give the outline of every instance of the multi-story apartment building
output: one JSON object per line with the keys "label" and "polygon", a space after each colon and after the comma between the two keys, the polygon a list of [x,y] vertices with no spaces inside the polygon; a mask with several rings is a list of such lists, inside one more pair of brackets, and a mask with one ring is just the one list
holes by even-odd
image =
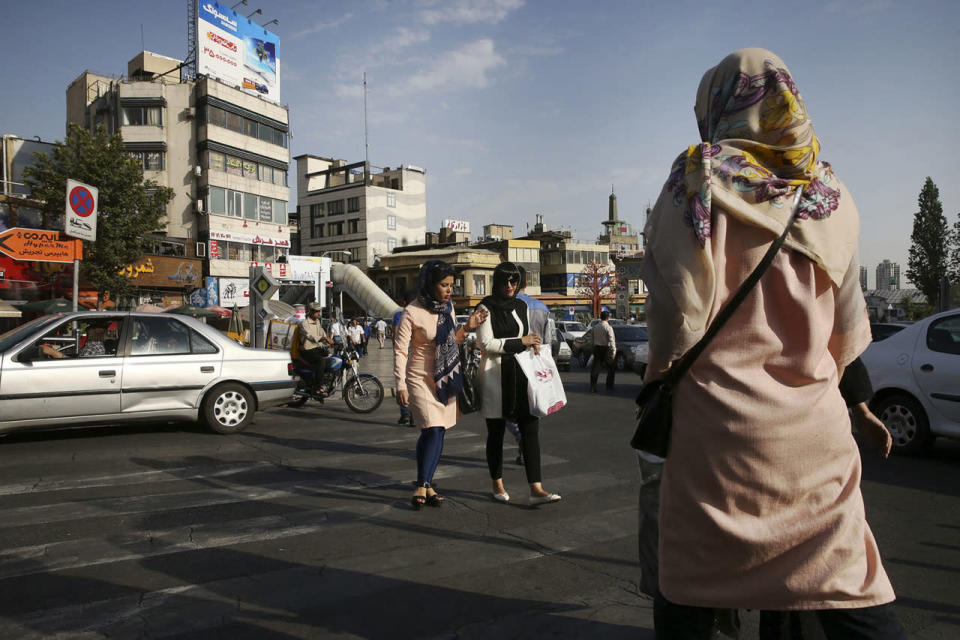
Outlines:
{"label": "multi-story apartment building", "polygon": [[898,263],[892,262],[885,258],[876,268],[876,289],[900,289],[900,267]]}
{"label": "multi-story apartment building", "polygon": [[302,253],[317,256],[328,254],[334,259],[353,263],[365,270],[375,265],[380,257],[390,253],[398,247],[423,243],[426,231],[425,170],[407,164],[395,169],[384,168],[373,174],[367,162],[348,164],[344,161],[305,154],[296,157],[300,243]]}
{"label": "multi-story apartment building", "polygon": [[[289,153],[288,144],[289,121],[288,108],[204,75],[190,81],[180,79],[181,61],[144,51],[129,62],[127,75],[119,78],[85,71],[67,89],[67,120],[91,129],[101,125],[122,135],[127,151],[139,157],[145,177],[174,190],[174,197],[167,207],[165,225],[154,233],[154,256],[178,259],[169,265],[173,272],[140,284],[141,299],[173,298],[199,286],[207,291],[206,303],[217,304],[220,280],[247,279],[251,265],[266,265],[275,276],[285,277],[286,266],[281,257],[290,251],[290,230],[287,217]],[[184,273],[196,274],[198,278],[183,278]]]}

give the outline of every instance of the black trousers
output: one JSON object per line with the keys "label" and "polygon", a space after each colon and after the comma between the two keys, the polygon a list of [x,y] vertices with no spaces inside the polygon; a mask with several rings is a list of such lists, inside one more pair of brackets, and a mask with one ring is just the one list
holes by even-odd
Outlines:
{"label": "black trousers", "polygon": [[615,373],[616,369],[615,360],[612,356],[611,349],[607,346],[593,346],[593,362],[590,374],[590,389],[595,391],[601,369],[606,366],[607,367],[606,388],[611,391],[614,387]]}
{"label": "black trousers", "polygon": [[[829,640],[907,640],[906,632],[895,617],[891,604],[855,609],[839,609],[793,612],[762,611],[760,621],[760,640],[812,640],[822,638]],[[716,626],[717,611],[713,609],[674,604],[667,600],[658,592],[654,601],[655,634],[656,640],[712,640]]]}
{"label": "black trousers", "polygon": [[304,350],[300,352],[300,358],[307,362],[314,371],[314,378],[311,386],[318,386],[321,384],[326,367],[327,350],[322,347],[317,347],[309,350]]}
{"label": "black trousers", "polygon": [[[524,461],[527,480],[530,484],[542,481],[539,437],[539,419],[531,415],[528,410],[524,416],[518,416],[517,424],[521,435],[520,446]],[[506,420],[502,419],[486,419],[487,429],[486,456],[491,479],[495,480],[502,477],[503,457],[503,443],[506,426]]]}

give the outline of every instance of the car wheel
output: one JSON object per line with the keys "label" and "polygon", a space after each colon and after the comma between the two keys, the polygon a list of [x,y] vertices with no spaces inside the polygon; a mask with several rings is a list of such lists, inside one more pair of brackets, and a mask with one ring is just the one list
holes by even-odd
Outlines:
{"label": "car wheel", "polygon": [[932,442],[929,430],[928,419],[921,405],[911,396],[903,394],[895,394],[882,398],[875,406],[873,411],[891,433],[893,440],[893,450],[904,454],[918,454],[927,450]]}
{"label": "car wheel", "polygon": [[239,432],[245,429],[252,420],[255,409],[253,397],[249,390],[237,383],[225,383],[215,387],[207,395],[203,404],[203,414],[206,425],[215,432],[223,434],[230,434]]}

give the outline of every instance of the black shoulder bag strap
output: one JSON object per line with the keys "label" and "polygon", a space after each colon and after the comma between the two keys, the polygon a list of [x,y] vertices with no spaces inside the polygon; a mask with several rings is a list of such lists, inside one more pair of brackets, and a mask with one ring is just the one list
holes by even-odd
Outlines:
{"label": "black shoulder bag strap", "polygon": [[701,339],[683,355],[680,359],[668,372],[664,379],[664,385],[672,388],[676,383],[692,365],[741,304],[767,270],[784,242],[796,218],[803,189],[802,185],[797,190],[794,200],[792,213],[783,231],[769,248],[761,261],[715,318]]}

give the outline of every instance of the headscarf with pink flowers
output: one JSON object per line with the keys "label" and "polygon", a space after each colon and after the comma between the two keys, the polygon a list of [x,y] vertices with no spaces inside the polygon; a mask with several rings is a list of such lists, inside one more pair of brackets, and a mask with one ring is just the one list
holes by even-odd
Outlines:
{"label": "headscarf with pink flowers", "polygon": [[773,53],[757,47],[735,51],[703,75],[697,94],[695,112],[702,143],[689,146],[676,160],[646,227],[647,250],[693,332],[702,331],[713,293],[710,252],[706,250],[710,239],[714,206],[745,222],[771,231],[771,239],[782,232],[790,215],[795,188],[804,187],[797,218],[784,246],[802,253],[824,269],[838,287],[855,253],[859,223],[857,208],[828,163],[819,160],[820,146],[802,98],[785,63]]}

